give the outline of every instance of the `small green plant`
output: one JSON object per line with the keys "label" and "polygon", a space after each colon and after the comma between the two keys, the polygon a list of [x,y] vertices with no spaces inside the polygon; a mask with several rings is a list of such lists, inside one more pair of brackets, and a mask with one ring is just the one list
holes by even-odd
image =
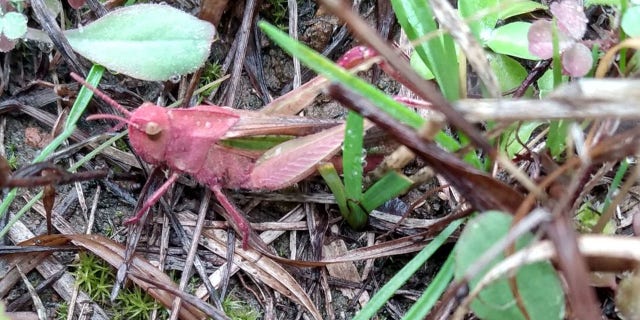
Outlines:
{"label": "small green plant", "polygon": [[56,319],[59,320],[65,320],[69,317],[67,317],[69,309],[69,306],[67,302],[65,301],[57,306],[56,311]]}
{"label": "small green plant", "polygon": [[222,305],[224,311],[228,317],[234,320],[255,320],[261,317],[261,313],[260,312],[247,303],[239,299],[232,294],[228,294],[224,299]]}
{"label": "small green plant", "polygon": [[[116,319],[138,319],[145,320],[150,318],[152,311],[160,308],[160,305],[149,295],[136,286],[123,290],[118,296],[117,300],[120,306],[115,316]],[[161,316],[162,319],[167,318],[168,313],[164,312]]]}
{"label": "small green plant", "polygon": [[270,21],[280,29],[284,31],[288,30],[288,0],[267,0],[265,5],[270,9],[266,11],[266,18]]}
{"label": "small green plant", "polygon": [[[97,303],[107,307],[107,311],[112,312],[117,319],[149,319],[152,310],[160,308],[159,304],[149,295],[137,286],[130,287],[120,291],[118,296],[116,305],[111,305],[108,303],[115,278],[115,272],[110,265],[98,257],[90,253],[81,252],[77,263],[73,265],[76,269],[74,273],[80,289],[84,291]],[[58,319],[65,319],[68,311],[68,305],[65,304],[56,311]],[[166,312],[162,318],[166,318]]]}
{"label": "small green plant", "polygon": [[[203,70],[200,81],[200,86],[204,86],[218,79],[222,76],[222,67],[220,64],[216,63],[207,62],[204,67]],[[216,87],[210,87],[201,93],[202,96],[209,96],[213,91]]]}
{"label": "small green plant", "polygon": [[115,280],[113,268],[101,259],[92,254],[80,252],[78,262],[73,266],[76,268],[75,275],[81,290],[87,292],[93,300],[99,303],[106,303],[109,299],[110,294]]}
{"label": "small green plant", "polygon": [[129,151],[129,148],[125,141],[121,140],[117,140],[115,144],[115,148],[122,151]]}
{"label": "small green plant", "polygon": [[17,153],[15,144],[10,144],[7,148],[7,161],[11,169],[13,170],[17,169],[18,165],[18,159],[16,155]]}

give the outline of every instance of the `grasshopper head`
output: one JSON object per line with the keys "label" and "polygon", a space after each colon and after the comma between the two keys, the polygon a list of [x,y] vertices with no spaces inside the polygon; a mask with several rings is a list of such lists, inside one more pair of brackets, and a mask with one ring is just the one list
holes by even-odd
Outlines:
{"label": "grasshopper head", "polygon": [[147,101],[134,111],[132,113],[129,120],[129,134],[131,145],[139,156],[147,162],[155,164],[163,163],[166,158],[165,154],[170,138],[170,130],[171,128],[169,118],[166,109],[155,105]]}

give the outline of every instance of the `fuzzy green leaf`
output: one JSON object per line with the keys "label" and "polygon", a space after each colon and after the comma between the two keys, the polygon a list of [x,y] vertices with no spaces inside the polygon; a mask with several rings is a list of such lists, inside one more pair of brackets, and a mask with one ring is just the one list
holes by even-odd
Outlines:
{"label": "fuzzy green leaf", "polygon": [[23,14],[16,12],[8,12],[1,17],[0,18],[0,31],[10,40],[15,40],[20,38],[24,36],[27,30],[27,18]]}
{"label": "fuzzy green leaf", "polygon": [[84,27],[66,31],[65,34],[74,50],[85,57],[112,70],[143,80],[156,81],[163,81],[175,76],[193,72],[203,65],[209,54],[210,47],[215,35],[215,28],[209,23],[167,5],[149,4],[142,4],[123,8],[112,12]]}
{"label": "fuzzy green leaf", "polygon": [[[564,293],[556,272],[549,262],[540,262],[521,267],[516,273],[515,278],[520,296],[531,320],[542,320],[563,319],[564,311]],[[461,235],[455,248],[456,256],[456,266],[455,275],[456,279],[461,279],[469,268],[475,265],[480,257],[496,243],[506,236],[511,226],[512,216],[501,212],[489,211],[480,215],[468,223]],[[508,283],[508,279],[502,278],[484,288],[472,303],[471,308],[479,318],[499,320],[504,319],[525,319],[516,302]],[[470,280],[470,288],[473,290],[489,268],[504,259],[502,252],[479,275]],[[516,247],[521,248],[530,243],[533,237],[531,234],[527,234],[516,241]]]}

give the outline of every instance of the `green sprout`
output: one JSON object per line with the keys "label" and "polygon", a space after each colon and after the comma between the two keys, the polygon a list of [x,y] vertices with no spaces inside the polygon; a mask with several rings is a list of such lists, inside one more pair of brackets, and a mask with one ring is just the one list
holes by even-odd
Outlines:
{"label": "green sprout", "polygon": [[258,319],[261,315],[261,313],[247,303],[239,299],[231,294],[226,297],[222,303],[224,311],[229,318],[236,320],[254,320]]}

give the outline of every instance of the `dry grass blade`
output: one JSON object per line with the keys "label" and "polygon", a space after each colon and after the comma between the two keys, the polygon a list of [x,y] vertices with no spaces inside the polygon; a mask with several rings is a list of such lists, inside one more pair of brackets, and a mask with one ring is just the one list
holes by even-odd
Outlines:
{"label": "dry grass blade", "polygon": [[[116,268],[124,262],[125,252],[125,248],[112,240],[98,235],[87,235],[78,234],[74,235],[49,235],[37,237],[28,241],[21,243],[21,245],[48,245],[51,243],[57,244],[61,242],[71,242],[76,245],[82,247],[103,259],[108,263]],[[129,275],[130,279],[167,308],[171,306],[174,296],[163,290],[159,290],[155,285],[151,285],[150,282],[157,283],[161,283],[166,286],[177,287],[168,276],[160,271],[153,265],[147,261],[137,256],[132,256],[130,269],[133,274],[144,275],[145,281],[138,277]],[[204,316],[202,312],[189,304],[184,304],[180,311],[180,317],[186,319],[198,319]]]}
{"label": "dry grass blade", "polygon": [[28,290],[29,294],[30,294],[37,312],[39,319],[46,319],[46,310],[42,302],[35,289],[25,274],[24,274],[19,266],[15,266],[20,275],[24,283]]}
{"label": "dry grass blade", "polygon": [[581,79],[561,86],[542,100],[516,99],[473,99],[459,100],[453,104],[454,108],[463,115],[466,120],[474,123],[491,120],[500,121],[575,119],[590,119],[617,118],[629,120],[635,120],[640,119],[640,81],[632,79]]}
{"label": "dry grass blade", "polygon": [[[228,261],[208,277],[214,287],[219,288],[221,285],[226,274],[233,275],[239,270],[238,266],[232,263],[232,261]],[[302,209],[299,207],[280,219],[283,224],[288,222],[292,223],[302,220],[305,216]],[[279,230],[264,231],[260,235],[261,239],[267,244],[272,242],[285,232],[280,230]],[[208,294],[204,286],[202,286],[196,290],[196,296],[203,298]],[[194,220],[190,216],[189,218],[180,220]]]}
{"label": "dry grass blade", "polygon": [[[305,291],[300,285],[282,266],[271,259],[252,249],[243,250],[240,244],[236,242],[235,253],[233,263],[237,265],[246,272],[250,274],[293,301],[301,305],[316,319],[322,319],[321,315],[310,298]],[[227,232],[220,230],[204,230],[203,237],[202,245],[216,254],[222,257],[226,257],[227,253]]]}
{"label": "dry grass blade", "polygon": [[[17,259],[24,262],[20,262],[22,268],[26,273],[27,267],[25,262],[32,263],[40,274],[45,278],[49,278],[58,277],[59,279],[52,284],[52,287],[60,297],[66,301],[70,301],[72,297],[75,285],[75,279],[70,273],[65,271],[65,265],[61,264],[55,257],[51,256],[49,252],[44,252],[49,256],[41,255],[36,256],[24,255],[20,255]],[[32,232],[19,220],[11,229],[8,234],[10,239],[15,243],[27,241],[35,238]],[[98,305],[92,302],[92,300],[86,293],[82,292],[78,296],[78,301],[85,301],[93,310],[93,318],[97,320],[100,319],[109,319],[103,309]],[[50,236],[52,240],[49,244],[55,245],[57,240],[61,244],[68,243],[68,240],[54,236]],[[70,232],[71,228],[67,226],[62,229]],[[62,275],[57,274],[62,270]],[[35,249],[41,246],[34,246]]]}

